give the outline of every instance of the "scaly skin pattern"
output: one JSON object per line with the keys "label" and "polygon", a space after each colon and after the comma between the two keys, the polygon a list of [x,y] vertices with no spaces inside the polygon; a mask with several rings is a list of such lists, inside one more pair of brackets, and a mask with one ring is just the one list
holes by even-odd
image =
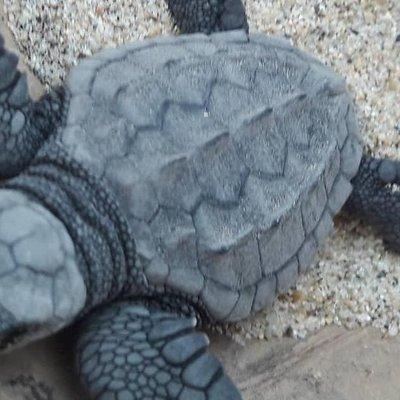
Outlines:
{"label": "scaly skin pattern", "polygon": [[241,396],[230,380],[224,373],[220,362],[207,353],[209,341],[206,335],[195,331],[196,319],[184,317],[140,304],[133,305],[127,302],[113,305],[104,310],[100,310],[83,322],[81,328],[84,334],[80,336],[76,347],[78,371],[89,390],[92,397],[98,400],[116,399],[127,400],[151,400],[155,399],[166,400],[240,400]]}
{"label": "scaly skin pattern", "polygon": [[8,178],[14,176],[20,172],[27,166],[43,143],[62,121],[64,111],[62,106],[64,94],[61,89],[52,92],[43,97],[39,102],[33,103],[29,97],[26,74],[21,74],[17,69],[18,57],[4,48],[4,41],[0,34],[0,179]]}
{"label": "scaly skin pattern", "polygon": [[387,159],[379,159],[369,156],[363,156],[361,164],[358,173],[351,183],[354,185],[354,190],[346,205],[345,209],[351,216],[357,216],[376,229],[376,230],[384,239],[385,245],[394,251],[399,252],[400,234],[400,193],[397,185],[400,185],[400,162]]}
{"label": "scaly skin pattern", "polygon": [[60,133],[59,140],[73,157],[106,181],[113,190],[131,226],[137,247],[137,267],[143,269],[149,283],[161,293],[167,291],[184,296],[204,309],[212,320],[239,320],[271,304],[278,293],[284,291],[296,281],[299,272],[306,270],[318,248],[332,227],[332,218],[339,210],[351,192],[350,180],[358,169],[361,153],[353,107],[342,80],[313,58],[291,47],[287,42],[258,35],[247,36],[242,30],[208,36],[196,35],[157,39],[109,50],[82,62],[72,73],[68,81],[70,103],[66,126]]}
{"label": "scaly skin pattern", "polygon": [[40,150],[24,173],[3,183],[1,187],[27,194],[34,201],[40,204],[52,213],[62,223],[74,243],[76,251],[76,259],[87,288],[88,295],[85,304],[84,313],[103,302],[110,301],[120,294],[127,281],[131,282],[132,286],[137,283],[145,287],[145,282],[135,268],[135,251],[133,238],[127,222],[122,215],[113,195],[98,181],[78,163],[74,160],[59,146],[55,140],[49,140]]}
{"label": "scaly skin pattern", "polygon": [[241,0],[166,0],[171,16],[182,33],[196,33],[200,32],[208,34],[215,32],[242,29],[248,31],[248,25],[245,13],[245,8]]}
{"label": "scaly skin pattern", "polygon": [[[77,314],[83,310],[86,302],[86,286],[78,266],[74,245],[63,224],[58,220],[47,209],[36,203],[28,196],[14,190],[0,190],[0,351],[15,344],[21,345],[25,343],[57,331],[74,321]],[[42,250],[46,245],[46,251]]]}

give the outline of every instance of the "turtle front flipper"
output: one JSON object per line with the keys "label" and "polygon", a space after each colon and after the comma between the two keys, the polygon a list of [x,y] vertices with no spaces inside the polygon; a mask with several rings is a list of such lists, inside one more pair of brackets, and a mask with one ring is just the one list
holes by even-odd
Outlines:
{"label": "turtle front flipper", "polygon": [[14,190],[1,189],[0,194],[0,351],[8,350],[45,336],[59,330],[74,320],[84,307],[86,302],[86,288],[78,266],[77,259],[72,241],[63,224],[47,210],[28,196]]}
{"label": "turtle front flipper", "polygon": [[380,159],[368,156],[363,156],[358,173],[352,181],[353,187],[353,191],[346,205],[346,211],[373,226],[383,238],[385,245],[396,252],[400,252],[400,192],[397,185],[400,185],[400,162],[388,159]]}
{"label": "turtle front flipper", "polygon": [[33,102],[29,95],[26,75],[19,72],[17,68],[18,56],[6,50],[3,38],[0,34],[0,179],[8,178],[17,175],[28,165],[49,135],[54,132],[56,126],[62,115],[63,94],[60,89],[46,95],[37,102]]}
{"label": "turtle front flipper", "polygon": [[225,31],[241,29],[248,31],[248,24],[244,6],[241,0],[166,0],[168,6],[172,17],[176,25],[182,33],[197,33],[199,32],[208,34],[220,31]]}
{"label": "turtle front flipper", "polygon": [[111,300],[118,296],[127,281],[135,287],[143,277],[134,265],[135,250],[129,227],[109,190],[102,188],[92,175],[58,146],[56,139],[50,139],[41,148],[24,172],[13,178],[0,183],[0,349],[13,347],[56,332],[99,305]]}
{"label": "turtle front flipper", "polygon": [[93,399],[104,400],[108,399],[141,400],[147,399],[206,400],[240,400],[242,397],[231,381],[225,374],[219,361],[207,353],[209,342],[205,335],[195,331],[196,319],[181,316],[132,302],[122,302],[110,306],[97,312],[81,327],[81,334],[77,342],[77,363],[80,376]]}

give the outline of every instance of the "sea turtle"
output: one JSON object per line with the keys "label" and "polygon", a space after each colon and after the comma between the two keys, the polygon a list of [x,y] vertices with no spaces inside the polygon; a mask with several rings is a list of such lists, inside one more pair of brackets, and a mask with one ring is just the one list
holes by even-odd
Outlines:
{"label": "sea turtle", "polygon": [[133,399],[228,400],[241,399],[241,395],[224,372],[220,362],[207,352],[208,338],[198,331],[202,323],[238,321],[271,304],[278,292],[286,291],[309,265],[332,227],[332,219],[350,196],[347,208],[376,226],[392,249],[399,250],[399,194],[390,186],[400,181],[400,167],[395,161],[376,159],[362,154],[353,104],[343,80],[313,57],[291,46],[288,42],[261,34],[249,34],[243,4],[238,0],[168,0],[169,10],[184,35],[144,41],[105,51],[81,62],[71,73],[64,87],[53,91],[36,103],[29,99],[26,77],[17,71],[17,57],[6,50],[0,38],[0,298],[0,348],[5,351],[57,331],[76,322],[76,364],[91,399]]}

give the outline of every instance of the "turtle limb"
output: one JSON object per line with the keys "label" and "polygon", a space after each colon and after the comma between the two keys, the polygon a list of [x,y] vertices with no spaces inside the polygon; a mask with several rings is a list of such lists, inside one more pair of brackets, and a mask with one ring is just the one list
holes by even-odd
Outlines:
{"label": "turtle limb", "polygon": [[138,281],[134,266],[134,247],[128,225],[119,211],[113,196],[99,185],[93,176],[74,160],[51,138],[41,148],[24,173],[0,183],[0,349],[9,349],[55,332],[102,303],[113,299],[120,293],[124,284],[128,281],[133,289]]}
{"label": "turtle limb", "polygon": [[86,288],[78,264],[73,244],[63,224],[48,211],[30,197],[14,190],[0,189],[0,351],[9,350],[50,334],[69,324],[84,307],[86,300]]}
{"label": "turtle limb", "polygon": [[80,327],[81,331],[76,347],[77,365],[80,376],[93,399],[103,400],[110,399],[138,400],[159,399],[196,400],[241,400],[241,396],[231,381],[225,374],[219,361],[207,352],[209,341],[205,335],[195,331],[196,319],[182,316],[133,302],[123,302],[108,306],[95,314]]}
{"label": "turtle limb", "polygon": [[241,0],[166,0],[171,15],[176,25],[182,33],[194,33],[199,32],[209,34],[214,32],[241,29],[248,31],[248,24],[244,6]]}
{"label": "turtle limb", "polygon": [[346,211],[358,217],[374,227],[377,231],[383,237],[385,245],[392,250],[400,253],[400,191],[396,188],[400,183],[400,162],[388,159],[380,159],[368,156],[363,156],[358,173],[352,181],[353,187],[353,191],[346,205]]}
{"label": "turtle limb", "polygon": [[63,91],[59,89],[47,94],[37,102],[33,102],[29,95],[26,75],[19,72],[17,68],[18,57],[4,48],[4,38],[0,34],[0,179],[8,178],[17,175],[28,165],[49,135],[54,131],[62,115]]}
{"label": "turtle limb", "polygon": [[[128,223],[120,211],[112,193],[108,190],[105,182],[99,180],[76,161],[60,146],[55,138],[50,138],[42,147],[31,162],[28,168],[21,174],[2,183],[1,187],[25,194],[36,201],[64,226],[73,243],[80,270],[87,289],[87,300],[85,306],[85,312],[101,304],[118,296],[127,280],[136,288],[142,276],[135,266],[135,249]],[[46,252],[45,242],[39,250]]]}

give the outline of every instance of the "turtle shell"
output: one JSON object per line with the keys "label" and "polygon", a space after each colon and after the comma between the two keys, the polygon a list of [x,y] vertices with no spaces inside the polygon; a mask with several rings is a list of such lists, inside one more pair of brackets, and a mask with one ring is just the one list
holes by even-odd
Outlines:
{"label": "turtle shell", "polygon": [[71,72],[68,82],[70,99],[67,123],[60,131],[60,139],[74,157],[105,181],[114,191],[121,207],[131,224],[137,248],[137,264],[143,268],[150,283],[185,295],[203,305],[214,320],[238,320],[271,304],[277,293],[287,290],[310,264],[316,251],[332,228],[332,218],[340,209],[351,192],[350,180],[359,168],[361,150],[352,103],[343,80],[318,61],[279,39],[236,31],[211,35],[192,35],[149,40],[105,51],[83,62]]}

